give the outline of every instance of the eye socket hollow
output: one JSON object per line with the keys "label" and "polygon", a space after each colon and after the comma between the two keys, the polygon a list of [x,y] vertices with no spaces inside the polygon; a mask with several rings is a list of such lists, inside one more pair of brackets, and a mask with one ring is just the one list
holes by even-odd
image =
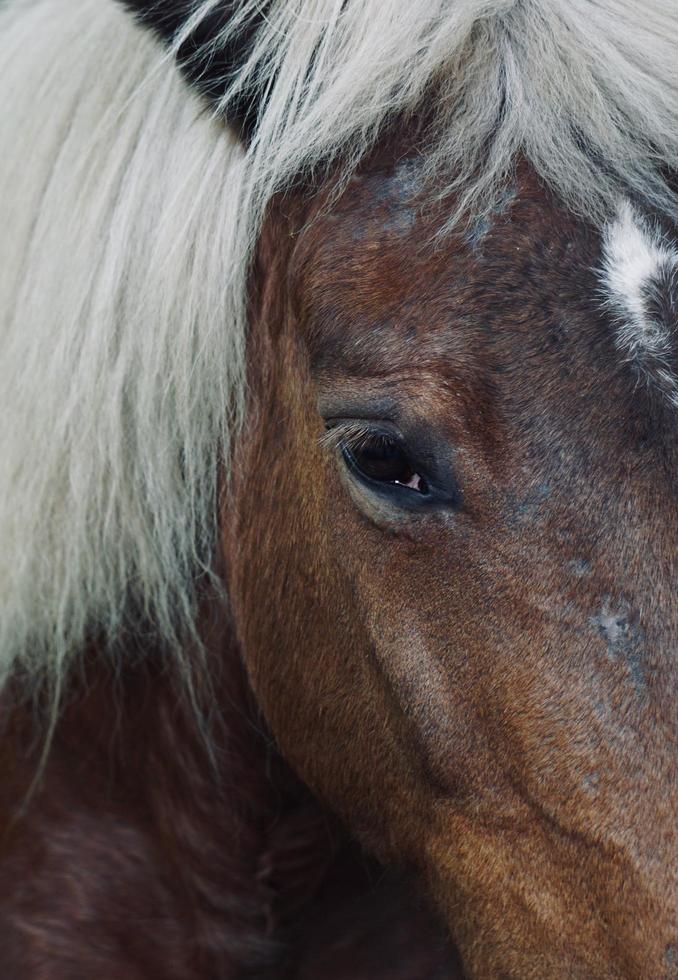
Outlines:
{"label": "eye socket hollow", "polygon": [[417,472],[404,449],[397,441],[385,434],[365,434],[353,444],[346,442],[342,444],[342,453],[347,466],[356,474],[366,482],[401,487],[421,495],[429,494],[428,483],[422,475]]}

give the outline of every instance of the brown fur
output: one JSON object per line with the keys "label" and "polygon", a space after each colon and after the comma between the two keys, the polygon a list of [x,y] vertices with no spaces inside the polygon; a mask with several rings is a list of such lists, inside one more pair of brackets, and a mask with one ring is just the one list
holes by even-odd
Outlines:
{"label": "brown fur", "polygon": [[[418,869],[442,908],[471,977],[654,977],[678,975],[674,952],[678,938],[676,651],[675,533],[677,420],[635,387],[614,346],[614,326],[602,313],[595,268],[600,260],[600,234],[562,209],[524,168],[492,224],[432,245],[446,210],[417,199],[416,162],[398,146],[369,163],[334,206],[326,195],[284,201],[270,219],[262,244],[259,299],[252,344],[253,423],[237,458],[237,482],[224,515],[230,593],[243,655],[258,702],[285,755],[308,785],[385,861],[404,858]],[[410,440],[424,441],[455,470],[464,502],[455,514],[393,515],[352,485],[339,458],[319,447],[323,413],[361,419],[371,411],[395,420]]]}

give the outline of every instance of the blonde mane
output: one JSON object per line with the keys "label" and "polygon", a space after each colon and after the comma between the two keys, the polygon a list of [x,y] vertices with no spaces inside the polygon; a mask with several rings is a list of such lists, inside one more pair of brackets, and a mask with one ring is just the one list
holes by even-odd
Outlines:
{"label": "blonde mane", "polygon": [[[92,636],[112,644],[141,623],[150,623],[170,654],[181,660],[186,634],[194,630],[197,581],[210,573],[216,538],[216,482],[244,403],[245,296],[248,261],[270,195],[331,159],[340,159],[348,175],[390,121],[425,108],[430,119],[425,166],[441,192],[457,191],[460,205],[450,221],[487,210],[521,154],[574,211],[600,222],[616,209],[622,189],[676,219],[678,205],[663,176],[678,169],[678,6],[671,0],[285,0],[272,2],[246,63],[230,81],[221,105],[210,111],[184,81],[173,57],[114,0],[6,0],[0,11],[0,91],[3,141],[0,174],[0,680],[16,669],[57,686],[67,664]],[[264,106],[254,138],[246,153],[222,120],[243,90],[258,90]],[[261,13],[261,0],[245,0],[217,47]],[[206,0],[175,40],[175,50],[217,3]]]}

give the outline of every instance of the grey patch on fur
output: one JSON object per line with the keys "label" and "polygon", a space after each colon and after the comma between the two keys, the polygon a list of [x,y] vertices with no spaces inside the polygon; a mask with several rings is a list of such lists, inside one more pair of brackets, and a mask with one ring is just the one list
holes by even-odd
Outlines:
{"label": "grey patch on fur", "polygon": [[583,578],[589,575],[591,570],[589,561],[585,559],[582,558],[578,559],[574,559],[568,563],[568,568],[576,578]]}
{"label": "grey patch on fur", "polygon": [[464,241],[474,252],[479,251],[485,239],[495,224],[493,218],[503,216],[508,210],[515,198],[517,193],[516,185],[509,185],[500,192],[494,205],[487,214],[483,214],[470,224],[464,235]]}
{"label": "grey patch on fur", "polygon": [[398,234],[405,234],[410,231],[416,222],[417,215],[414,210],[408,208],[398,210],[381,225],[386,231]]}
{"label": "grey patch on fur", "polygon": [[640,627],[631,620],[628,607],[614,609],[606,600],[597,614],[590,619],[591,624],[605,642],[607,655],[610,659],[625,662],[629,678],[638,696],[645,692],[647,681],[645,668],[643,663],[644,655],[643,633]]}
{"label": "grey patch on fur", "polygon": [[516,505],[515,511],[517,518],[534,518],[541,512],[543,504],[548,500],[551,494],[551,488],[549,484],[545,483],[540,483],[529,491]]}
{"label": "grey patch on fur", "polygon": [[582,781],[585,788],[594,793],[599,788],[600,782],[600,775],[597,771],[593,771],[585,776]]}

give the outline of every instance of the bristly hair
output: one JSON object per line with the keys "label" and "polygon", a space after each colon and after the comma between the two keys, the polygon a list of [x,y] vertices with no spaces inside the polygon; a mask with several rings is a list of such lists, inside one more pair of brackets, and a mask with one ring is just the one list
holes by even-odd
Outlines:
{"label": "bristly hair", "polygon": [[[175,68],[222,0],[184,3],[187,13],[166,51],[116,0],[7,0],[0,11],[0,78],[4,141],[0,158],[0,391],[0,675],[16,667],[57,687],[69,660],[93,636],[111,643],[144,620],[178,661],[194,625],[198,581],[210,575],[216,538],[216,482],[243,406],[247,263],[271,194],[334,159],[348,176],[388,124],[425,111],[429,121],[424,166],[440,193],[457,193],[452,221],[488,209],[521,155],[573,210],[599,222],[614,213],[622,191],[676,219],[678,202],[664,176],[678,169],[678,6],[671,0],[304,0],[243,0],[208,43],[217,54],[247,32],[246,60],[209,85],[212,112]],[[257,123],[246,151],[222,121],[245,95],[258,102]]]}

